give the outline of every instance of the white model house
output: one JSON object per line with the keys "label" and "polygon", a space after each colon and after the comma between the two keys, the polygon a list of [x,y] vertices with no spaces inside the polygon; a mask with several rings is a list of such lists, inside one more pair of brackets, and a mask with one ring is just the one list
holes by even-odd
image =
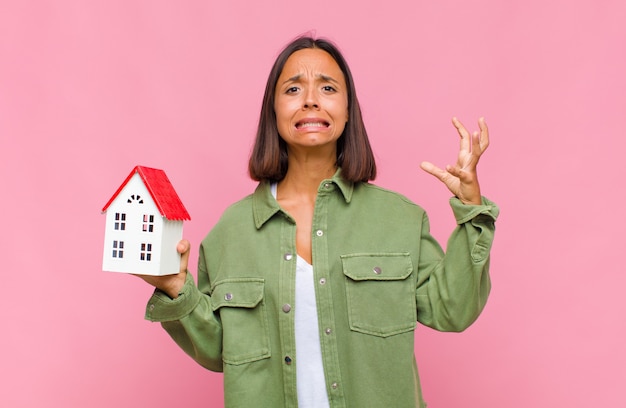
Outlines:
{"label": "white model house", "polygon": [[176,250],[177,243],[182,239],[183,220],[190,220],[190,216],[175,191],[164,171],[141,166],[136,166],[101,211],[106,214],[106,221],[102,267],[104,271],[131,273],[149,275],[165,275],[178,273],[180,257]]}

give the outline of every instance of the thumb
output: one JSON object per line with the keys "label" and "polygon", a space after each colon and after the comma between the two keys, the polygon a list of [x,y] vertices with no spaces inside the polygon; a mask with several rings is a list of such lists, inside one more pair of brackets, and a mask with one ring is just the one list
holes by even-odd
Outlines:
{"label": "thumb", "polygon": [[188,253],[190,249],[190,244],[188,240],[184,239],[183,239],[177,243],[177,252],[181,254],[181,255],[185,255],[185,253]]}
{"label": "thumb", "polygon": [[188,263],[190,252],[190,244],[188,240],[184,239],[177,244],[177,250],[180,255],[181,253],[180,268],[181,272],[186,271],[188,267]]}
{"label": "thumb", "polygon": [[441,180],[444,176],[446,172],[433,164],[427,161],[424,161],[420,163],[420,165],[421,169],[430,174]]}

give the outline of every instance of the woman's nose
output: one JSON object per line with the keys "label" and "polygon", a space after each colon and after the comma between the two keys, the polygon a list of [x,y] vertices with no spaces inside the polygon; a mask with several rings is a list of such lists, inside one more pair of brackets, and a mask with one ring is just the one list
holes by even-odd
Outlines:
{"label": "woman's nose", "polygon": [[306,109],[318,109],[319,107],[319,103],[317,95],[314,89],[311,89],[306,92],[304,102],[303,108]]}

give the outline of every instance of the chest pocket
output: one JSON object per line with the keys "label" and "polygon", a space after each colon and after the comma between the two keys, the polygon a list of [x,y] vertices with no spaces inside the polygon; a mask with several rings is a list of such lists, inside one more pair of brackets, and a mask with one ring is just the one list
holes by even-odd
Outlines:
{"label": "chest pocket", "polygon": [[269,326],[266,308],[264,302],[264,280],[252,278],[239,278],[237,279],[228,279],[217,282],[211,295],[213,311],[218,312],[222,322],[223,332],[223,348],[222,355],[224,363],[236,365],[247,363],[265,358],[270,357],[269,336]]}
{"label": "chest pocket", "polygon": [[346,294],[350,328],[354,331],[377,336],[385,337],[413,330],[416,326],[416,312],[415,289],[413,279],[409,279],[413,270],[411,259],[408,253],[386,253],[384,254],[350,254],[341,256],[343,270],[346,280]]}

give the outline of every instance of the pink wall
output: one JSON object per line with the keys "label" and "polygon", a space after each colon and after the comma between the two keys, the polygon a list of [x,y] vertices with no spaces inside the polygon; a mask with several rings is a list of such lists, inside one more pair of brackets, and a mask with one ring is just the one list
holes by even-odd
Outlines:
{"label": "pink wall", "polygon": [[459,335],[418,328],[416,350],[429,407],[614,407],[623,404],[621,393],[626,376],[625,230],[623,169],[626,80],[626,8],[621,0],[544,1],[395,1],[241,2],[144,0],[56,1],[20,0],[0,4],[0,154],[3,276],[0,300],[0,405],[7,407],[125,407],[152,406],[221,407],[221,376],[204,370],[187,358],[157,325],[143,321],[143,309],[151,289],[136,277],[100,272],[104,219],[99,211],[136,163],[165,169],[193,217],[184,229],[197,254],[197,245],[227,205],[252,190],[254,185],[246,177],[246,163],[268,70],[279,49],[294,36],[310,29],[339,43],[351,65],[380,169],[379,184],[406,194],[429,210],[435,235],[443,241],[453,225],[445,188],[418,168],[420,160],[444,164],[454,159],[458,141],[448,119],[455,114],[474,129],[477,116],[486,115],[493,141],[480,166],[484,193],[502,206],[492,261],[493,293],[484,314],[473,327]]}

